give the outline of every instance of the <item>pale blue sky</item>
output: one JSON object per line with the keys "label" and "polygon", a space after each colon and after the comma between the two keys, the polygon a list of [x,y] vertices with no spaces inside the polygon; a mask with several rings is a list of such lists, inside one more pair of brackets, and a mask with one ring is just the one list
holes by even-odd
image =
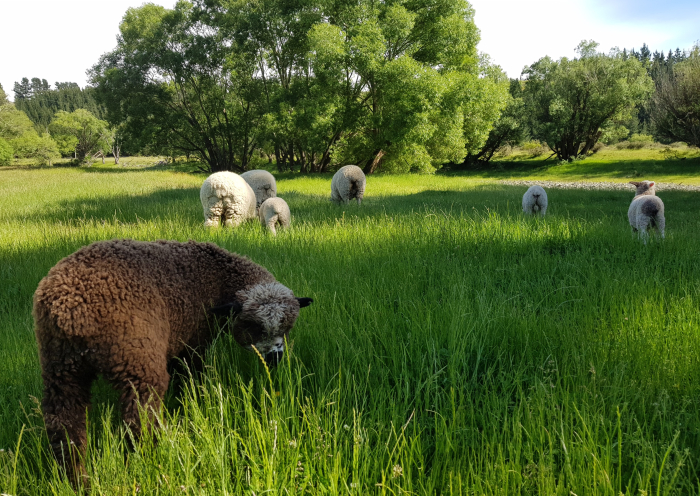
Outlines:
{"label": "pale blue sky", "polygon": [[[604,51],[616,46],[623,48],[639,47],[646,42],[652,50],[687,49],[700,39],[700,0],[668,0],[664,2],[646,0],[470,0],[476,11],[476,22],[482,33],[481,51],[488,53],[493,61],[505,69],[510,77],[518,77],[523,67],[546,55],[556,58],[574,55],[574,48],[583,39],[595,39]],[[96,62],[101,54],[114,48],[118,25],[126,9],[144,3],[138,0],[0,0],[0,16],[3,20],[0,36],[0,83],[12,99],[12,85],[23,77],[45,78],[52,85],[57,81],[75,81],[83,87],[86,83],[85,71]],[[171,8],[176,0],[152,0],[157,3]]]}

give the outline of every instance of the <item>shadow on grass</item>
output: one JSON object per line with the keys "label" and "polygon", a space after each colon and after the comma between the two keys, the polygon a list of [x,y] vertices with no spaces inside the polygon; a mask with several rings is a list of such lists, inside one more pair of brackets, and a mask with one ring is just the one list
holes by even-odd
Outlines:
{"label": "shadow on grass", "polygon": [[593,156],[577,162],[560,164],[553,160],[534,159],[512,160],[498,160],[485,165],[479,164],[472,167],[448,169],[441,173],[450,176],[487,177],[498,179],[526,177],[540,174],[545,181],[550,176],[565,180],[569,178],[576,179],[599,176],[605,176],[611,178],[637,180],[643,177],[653,179],[654,175],[661,176],[673,175],[697,178],[700,174],[700,158],[677,159],[671,160],[636,159],[624,160],[602,160]]}

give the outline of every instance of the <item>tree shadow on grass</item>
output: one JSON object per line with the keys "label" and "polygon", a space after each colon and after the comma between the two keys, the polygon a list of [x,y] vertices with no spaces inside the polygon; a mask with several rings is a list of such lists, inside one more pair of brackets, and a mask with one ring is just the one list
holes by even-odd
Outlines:
{"label": "tree shadow on grass", "polygon": [[544,161],[540,159],[508,160],[497,161],[484,165],[478,164],[471,168],[447,170],[441,173],[449,176],[484,177],[500,179],[527,177],[535,175],[542,175],[542,180],[548,180],[547,174],[551,174],[555,179],[576,180],[587,177],[602,176],[618,179],[638,180],[639,178],[654,179],[654,175],[661,176],[671,175],[692,178],[700,177],[700,157],[668,160],[639,159],[598,161],[595,156],[585,160],[577,162],[560,164],[553,160]]}

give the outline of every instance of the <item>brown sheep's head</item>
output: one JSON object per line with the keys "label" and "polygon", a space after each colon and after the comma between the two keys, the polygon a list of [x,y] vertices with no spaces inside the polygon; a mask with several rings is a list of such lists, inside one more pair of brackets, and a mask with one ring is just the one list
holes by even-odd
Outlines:
{"label": "brown sheep's head", "polygon": [[276,365],[281,359],[284,351],[285,339],[292,328],[298,316],[299,309],[308,306],[314,301],[310,298],[296,298],[290,289],[279,283],[270,283],[258,284],[237,292],[235,300],[215,307],[211,309],[212,313],[221,317],[226,316],[232,319],[232,331],[234,339],[242,346],[250,351],[254,348],[263,356],[269,365]]}

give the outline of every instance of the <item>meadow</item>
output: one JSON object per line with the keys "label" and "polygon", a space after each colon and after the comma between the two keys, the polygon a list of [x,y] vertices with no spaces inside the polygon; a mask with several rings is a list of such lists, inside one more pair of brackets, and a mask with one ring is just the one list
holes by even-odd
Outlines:
{"label": "meadow", "polygon": [[39,281],[57,261],[92,241],[119,238],[210,241],[262,264],[298,295],[314,297],[314,304],[303,310],[291,335],[292,347],[278,368],[270,370],[222,333],[208,352],[206,373],[199,377],[181,376],[169,391],[155,443],[148,438],[132,450],[120,421],[113,390],[98,381],[89,418],[90,447],[86,459],[92,494],[117,495],[323,494],[442,495],[552,494],[563,495],[700,494],[700,396],[698,351],[700,343],[700,192],[659,191],[666,206],[667,238],[643,244],[631,233],[626,214],[633,192],[550,189],[547,218],[528,218],[519,211],[524,187],[501,185],[497,179],[622,180],[649,173],[648,179],[700,184],[699,160],[669,161],[635,158],[615,163],[603,159],[565,165],[505,162],[495,171],[477,170],[434,175],[370,176],[363,206],[330,204],[330,175],[278,175],[278,193],[291,205],[293,227],[273,238],[253,221],[237,229],[205,230],[198,193],[204,175],[181,172],[177,167],[17,167],[0,169],[0,493],[12,495],[69,495],[87,492],[71,487],[51,457],[38,406],[42,384],[31,313],[31,297]]}

